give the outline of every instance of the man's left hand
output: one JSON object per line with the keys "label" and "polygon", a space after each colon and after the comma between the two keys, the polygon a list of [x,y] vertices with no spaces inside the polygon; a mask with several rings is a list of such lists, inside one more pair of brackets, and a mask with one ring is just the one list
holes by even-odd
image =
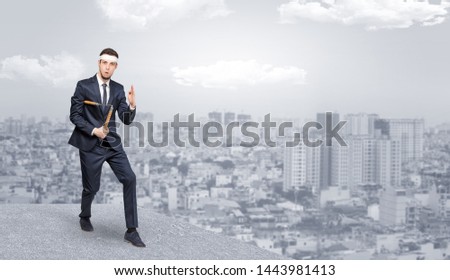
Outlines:
{"label": "man's left hand", "polygon": [[130,106],[131,107],[135,108],[136,106],[135,95],[134,86],[132,85],[130,90],[128,94],[128,99]]}

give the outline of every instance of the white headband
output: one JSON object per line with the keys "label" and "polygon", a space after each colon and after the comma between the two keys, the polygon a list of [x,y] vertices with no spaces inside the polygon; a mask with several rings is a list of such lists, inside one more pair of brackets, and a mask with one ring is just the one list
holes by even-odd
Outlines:
{"label": "white headband", "polygon": [[106,54],[102,54],[99,59],[102,60],[104,60],[110,62],[116,62],[117,64],[118,59],[117,57],[110,55]]}

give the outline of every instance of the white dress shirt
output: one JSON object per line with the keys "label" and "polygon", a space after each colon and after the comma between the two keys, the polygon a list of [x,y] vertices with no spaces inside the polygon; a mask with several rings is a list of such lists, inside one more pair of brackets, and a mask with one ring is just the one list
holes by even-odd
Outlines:
{"label": "white dress shirt", "polygon": [[[101,104],[106,103],[107,105],[110,95],[110,88],[109,84],[110,82],[109,78],[107,82],[104,82],[99,76],[98,72],[96,76],[98,81],[100,93],[100,98],[102,102],[103,103]],[[106,85],[107,98],[106,102],[103,101],[103,86],[101,86],[105,83],[106,83],[107,87]]]}
{"label": "white dress shirt", "polygon": [[[103,103],[103,86],[102,86],[105,82],[100,78],[98,72],[96,76],[98,81],[100,93],[101,97],[100,98]],[[107,100],[106,103],[107,103],[110,97],[110,87],[109,85],[110,81],[109,79],[106,83]],[[135,110],[135,107],[132,107],[130,104],[129,106],[131,110]]]}
{"label": "white dress shirt", "polygon": [[[103,84],[106,83],[107,86],[106,87],[107,98],[106,103],[107,104],[110,97],[110,84],[109,86],[110,81],[109,78],[107,82],[105,82],[102,80],[98,73],[96,75],[99,86],[100,94],[100,98],[103,104]],[[132,107],[130,104],[129,106],[132,111],[135,110],[135,107]],[[91,133],[91,135],[94,135],[95,128],[94,128]]]}

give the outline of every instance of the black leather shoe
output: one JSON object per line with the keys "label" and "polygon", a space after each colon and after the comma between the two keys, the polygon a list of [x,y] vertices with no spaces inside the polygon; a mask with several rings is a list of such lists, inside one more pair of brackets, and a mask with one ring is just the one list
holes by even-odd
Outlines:
{"label": "black leather shoe", "polygon": [[94,229],[91,223],[89,218],[80,218],[80,225],[82,230],[85,231],[92,232]]}
{"label": "black leather shoe", "polygon": [[129,242],[135,246],[140,247],[146,247],[146,246],[142,241],[137,231],[135,231],[130,233],[126,232],[124,238],[124,240],[127,242]]}

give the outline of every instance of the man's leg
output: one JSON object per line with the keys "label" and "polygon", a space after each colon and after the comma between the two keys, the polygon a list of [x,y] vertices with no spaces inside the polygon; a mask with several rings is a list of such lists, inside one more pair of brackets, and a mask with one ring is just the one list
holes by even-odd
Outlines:
{"label": "man's leg", "polygon": [[101,147],[95,146],[92,150],[87,152],[79,150],[82,175],[82,179],[83,187],[81,203],[81,212],[79,215],[80,218],[91,218],[91,205],[96,193],[98,192],[100,185],[100,180],[101,176],[102,166],[105,160],[105,154],[107,150]]}
{"label": "man's leg", "polygon": [[106,160],[115,174],[118,179],[123,185],[123,196],[126,225],[127,228],[137,228],[138,226],[137,201],[136,196],[136,178],[135,174],[132,170],[128,159],[124,150],[121,149],[117,151],[113,149],[109,149],[108,156]]}

